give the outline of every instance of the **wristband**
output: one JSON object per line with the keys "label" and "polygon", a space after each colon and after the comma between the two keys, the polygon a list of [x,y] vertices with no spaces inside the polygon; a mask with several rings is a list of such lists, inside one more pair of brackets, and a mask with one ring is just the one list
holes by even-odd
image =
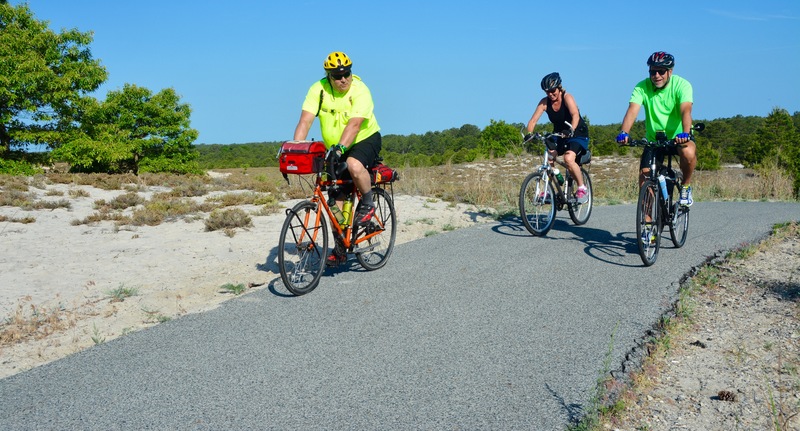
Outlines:
{"label": "wristband", "polygon": [[340,143],[339,143],[335,145],[334,144],[334,149],[339,151],[339,152],[343,153],[346,151],[347,147]]}

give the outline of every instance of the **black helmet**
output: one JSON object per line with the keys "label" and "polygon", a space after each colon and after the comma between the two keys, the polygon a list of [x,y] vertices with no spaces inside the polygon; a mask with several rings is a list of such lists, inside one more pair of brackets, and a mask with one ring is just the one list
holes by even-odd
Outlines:
{"label": "black helmet", "polygon": [[659,51],[654,53],[648,58],[647,62],[648,66],[653,66],[668,69],[672,69],[674,66],[674,58],[672,55],[662,51]]}
{"label": "black helmet", "polygon": [[541,84],[541,88],[545,91],[551,91],[556,89],[560,87],[562,82],[559,73],[554,72],[547,75],[542,79]]}

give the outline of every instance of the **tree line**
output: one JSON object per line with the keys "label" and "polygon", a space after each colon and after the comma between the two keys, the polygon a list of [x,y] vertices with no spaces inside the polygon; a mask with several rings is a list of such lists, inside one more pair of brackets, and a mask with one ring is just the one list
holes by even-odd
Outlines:
{"label": "tree line", "polygon": [[[698,170],[717,170],[724,164],[742,164],[748,167],[759,167],[766,164],[770,168],[782,169],[793,176],[795,193],[800,189],[800,111],[791,115],[784,109],[776,108],[766,116],[739,116],[709,120],[695,120],[706,124],[706,130],[696,134]],[[409,166],[416,167],[434,166],[449,163],[458,164],[485,158],[500,157],[523,152],[521,131],[523,124],[492,120],[484,129],[468,124],[446,130],[407,135],[384,134],[381,154],[386,164],[397,167]],[[260,142],[254,143],[225,145],[217,144],[196,146],[200,155],[198,164],[204,169],[277,166],[277,153],[282,142]],[[594,125],[585,117],[589,126],[590,146],[593,155],[600,156],[628,153],[629,147],[619,147],[615,140],[622,124]],[[629,133],[634,138],[645,137],[644,121],[637,121]],[[541,124],[536,127],[537,132],[551,131],[551,125]]]}

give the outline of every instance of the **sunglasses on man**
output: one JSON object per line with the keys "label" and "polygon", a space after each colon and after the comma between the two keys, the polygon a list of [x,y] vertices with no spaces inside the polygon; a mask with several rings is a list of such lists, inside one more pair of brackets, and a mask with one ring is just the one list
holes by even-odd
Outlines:
{"label": "sunglasses on man", "polygon": [[349,78],[351,76],[351,72],[347,72],[343,74],[330,74],[331,79],[334,80],[340,80],[345,78]]}
{"label": "sunglasses on man", "polygon": [[650,76],[654,76],[657,74],[660,76],[664,76],[670,70],[666,69],[650,69],[649,72]]}

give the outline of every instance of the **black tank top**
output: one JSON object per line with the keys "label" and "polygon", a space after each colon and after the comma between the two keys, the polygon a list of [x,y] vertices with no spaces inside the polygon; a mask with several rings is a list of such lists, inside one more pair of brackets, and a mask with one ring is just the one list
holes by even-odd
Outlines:
{"label": "black tank top", "polygon": [[[563,99],[563,94],[562,97],[562,105],[560,110],[556,112],[552,107],[552,101],[547,97],[547,105],[546,112],[550,121],[554,126],[553,133],[558,133],[569,129],[569,126],[564,122],[572,123],[572,117]],[[588,132],[588,127],[582,117],[580,117],[578,126],[573,135],[577,137],[589,137]]]}

